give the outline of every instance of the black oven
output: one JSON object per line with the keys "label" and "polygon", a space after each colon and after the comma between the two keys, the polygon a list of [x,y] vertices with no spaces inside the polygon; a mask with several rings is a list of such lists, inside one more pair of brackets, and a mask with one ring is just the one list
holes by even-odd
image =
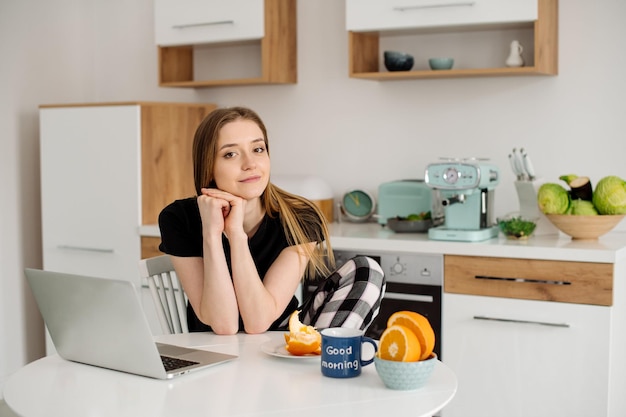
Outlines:
{"label": "black oven", "polygon": [[[443,272],[443,255],[410,253],[404,252],[399,253],[378,251],[358,251],[335,250],[335,255],[338,267],[356,255],[364,255],[375,259],[381,266],[385,274],[387,283],[379,314],[366,331],[366,335],[378,340],[386,327],[387,319],[395,312],[403,310],[415,311],[425,316],[431,324],[435,333],[435,352],[441,360],[441,323]],[[309,286],[304,288],[303,294],[305,299],[315,287]]]}

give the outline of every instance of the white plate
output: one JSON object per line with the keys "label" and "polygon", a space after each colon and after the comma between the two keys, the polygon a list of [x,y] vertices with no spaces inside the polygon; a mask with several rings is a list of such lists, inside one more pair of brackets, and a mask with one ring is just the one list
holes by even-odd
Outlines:
{"label": "white plate", "polygon": [[285,342],[278,342],[271,340],[261,344],[261,350],[265,353],[272,356],[291,359],[309,359],[307,360],[313,359],[320,358],[321,355],[310,354],[299,356],[293,355],[288,352],[285,348]]}

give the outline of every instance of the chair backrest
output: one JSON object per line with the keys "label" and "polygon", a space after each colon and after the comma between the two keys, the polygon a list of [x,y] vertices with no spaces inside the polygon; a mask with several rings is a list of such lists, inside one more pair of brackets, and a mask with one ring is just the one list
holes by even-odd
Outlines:
{"label": "chair backrest", "polygon": [[141,260],[139,264],[140,275],[142,279],[147,279],[161,327],[165,334],[188,333],[187,318],[186,310],[187,298],[177,277],[169,255],[165,255]]}

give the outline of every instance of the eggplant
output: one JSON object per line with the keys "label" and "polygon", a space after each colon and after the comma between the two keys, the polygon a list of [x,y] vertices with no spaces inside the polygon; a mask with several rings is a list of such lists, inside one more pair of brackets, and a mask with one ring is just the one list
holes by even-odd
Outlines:
{"label": "eggplant", "polygon": [[591,182],[589,177],[583,176],[579,176],[571,174],[561,176],[560,179],[564,181],[569,185],[570,189],[570,195],[572,200],[579,199],[581,200],[592,201],[593,194],[593,190]]}

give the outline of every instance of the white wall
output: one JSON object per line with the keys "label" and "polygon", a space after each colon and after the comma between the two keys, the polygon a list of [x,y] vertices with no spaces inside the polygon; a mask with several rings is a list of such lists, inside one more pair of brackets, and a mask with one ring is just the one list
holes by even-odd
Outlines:
{"label": "white wall", "polygon": [[274,172],[321,175],[331,183],[337,196],[350,187],[362,187],[375,191],[379,183],[395,179],[423,177],[424,166],[440,157],[488,157],[502,169],[502,181],[496,192],[496,215],[515,210],[517,202],[506,157],[513,147],[525,147],[532,155],[537,170],[546,180],[555,181],[561,173],[587,174],[595,181],[610,173],[626,178],[625,106],[622,101],[626,94],[624,41],[626,37],[626,3],[622,0],[560,0],[559,75],[555,77],[527,77],[377,82],[347,78],[347,36],[344,29],[343,0],[298,0],[298,81],[297,85],[238,87],[190,90],[157,87],[156,49],[153,43],[152,0],[0,0],[0,387],[9,374],[43,354],[43,334],[41,321],[23,277],[23,267],[41,267],[39,189],[38,105],[53,103],[147,100],[201,101],[227,105],[242,104],[256,109],[268,124]]}

